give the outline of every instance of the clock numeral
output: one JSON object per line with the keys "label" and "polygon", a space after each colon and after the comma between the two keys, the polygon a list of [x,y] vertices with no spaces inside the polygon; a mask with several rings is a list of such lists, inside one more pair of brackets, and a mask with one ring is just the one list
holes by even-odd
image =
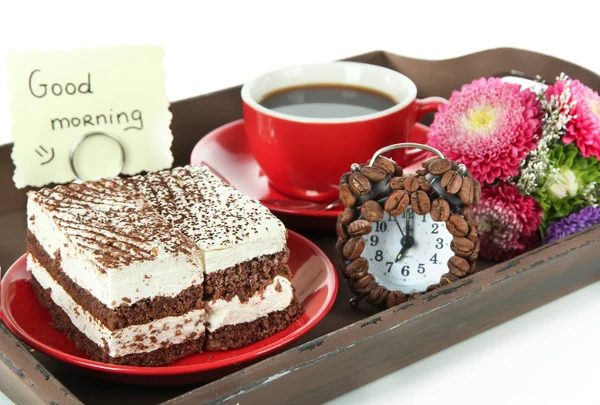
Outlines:
{"label": "clock numeral", "polygon": [[410,270],[408,269],[410,269],[408,265],[404,265],[406,266],[403,266],[401,270],[401,274],[404,276],[408,276],[410,274]]}
{"label": "clock numeral", "polygon": [[383,259],[383,254],[382,250],[377,250],[375,255],[375,259],[376,261],[381,262]]}
{"label": "clock numeral", "polygon": [[438,262],[437,257],[437,253],[433,255],[430,259],[430,260],[433,264],[437,264]]}
{"label": "clock numeral", "polygon": [[376,232],[386,232],[387,230],[387,224],[388,223],[379,221],[375,223],[376,227]]}
{"label": "clock numeral", "polygon": [[438,238],[436,239],[436,243],[435,247],[438,249],[442,249],[443,248],[443,244],[444,242],[442,238]]}
{"label": "clock numeral", "polygon": [[371,246],[375,246],[377,245],[379,241],[379,237],[376,235],[372,235],[370,238],[370,244]]}
{"label": "clock numeral", "polygon": [[427,215],[423,215],[422,218],[422,223],[428,222],[427,221]]}
{"label": "clock numeral", "polygon": [[397,221],[397,217],[392,217],[389,213],[385,213],[385,216],[386,214],[388,218],[387,221],[393,222]]}
{"label": "clock numeral", "polygon": [[392,262],[386,262],[386,266],[388,266],[387,271],[389,274],[391,271],[392,267],[394,263]]}
{"label": "clock numeral", "polygon": [[434,234],[438,234],[438,232],[439,224],[435,223],[432,224],[432,229],[433,229],[431,233]]}
{"label": "clock numeral", "polygon": [[420,263],[418,267],[417,273],[422,274],[425,272],[425,268],[423,263]]}

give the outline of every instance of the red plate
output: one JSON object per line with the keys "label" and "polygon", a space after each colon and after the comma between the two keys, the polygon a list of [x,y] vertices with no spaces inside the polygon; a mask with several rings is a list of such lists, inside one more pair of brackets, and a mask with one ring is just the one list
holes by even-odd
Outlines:
{"label": "red plate", "polygon": [[[191,155],[191,165],[207,165],[224,180],[245,194],[260,201],[282,220],[289,227],[300,229],[333,231],[338,214],[342,211],[342,207],[335,200],[333,208],[325,204],[291,198],[279,192],[271,186],[267,178],[258,165],[250,149],[247,139],[243,120],[237,120],[216,129],[205,136],[195,145]],[[430,131],[428,127],[417,123],[413,128],[410,135],[410,142],[427,144],[427,135]],[[416,150],[406,155],[409,160],[404,166],[408,169],[413,167],[428,155],[422,151]],[[393,152],[389,156],[394,157]]]}
{"label": "red plate", "polygon": [[45,354],[61,361],[100,372],[102,376],[128,383],[162,385],[185,384],[216,379],[280,349],[308,333],[329,311],[336,297],[338,285],[337,275],[334,267],[324,252],[313,243],[295,232],[289,231],[288,246],[290,250],[289,264],[293,277],[292,281],[305,312],[300,318],[286,329],[273,336],[243,348],[227,351],[207,352],[191,355],[170,365],[162,367],[139,367],[114,365],[93,361],[79,350],[65,335],[50,326],[51,317],[48,311],[40,305],[30,285],[30,274],[26,269],[26,255],[22,256],[7,272],[1,282],[0,299],[0,316],[14,333],[32,347]]}

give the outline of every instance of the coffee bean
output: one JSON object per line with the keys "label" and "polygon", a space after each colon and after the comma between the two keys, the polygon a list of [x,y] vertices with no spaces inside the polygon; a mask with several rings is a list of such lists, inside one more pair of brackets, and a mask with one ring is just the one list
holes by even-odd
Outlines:
{"label": "coffee bean", "polygon": [[434,291],[436,289],[440,287],[440,285],[438,284],[431,284],[433,285],[429,285],[426,290],[428,292]]}
{"label": "coffee bean", "polygon": [[478,258],[480,250],[480,243],[478,239],[474,242],[474,248],[470,256],[469,255],[469,259],[471,262],[475,262]]}
{"label": "coffee bean", "polygon": [[410,294],[409,298],[410,300],[414,300],[420,297],[421,295],[422,297],[422,293],[418,292],[414,292]]}
{"label": "coffee bean", "polygon": [[394,177],[390,179],[389,184],[390,188],[393,190],[405,190],[404,183],[406,179],[405,177]]}
{"label": "coffee bean", "polygon": [[365,247],[365,239],[359,235],[358,237],[354,237],[349,239],[344,245],[342,254],[346,259],[353,260],[359,258],[363,251]]}
{"label": "coffee bean", "polygon": [[369,200],[362,204],[360,209],[362,217],[368,221],[372,222],[376,222],[380,221],[383,217],[384,213],[383,209],[379,203],[373,200]]}
{"label": "coffee bean", "polygon": [[437,199],[433,200],[430,213],[433,220],[437,222],[441,221],[446,222],[450,215],[450,207],[448,201],[444,199]]}
{"label": "coffee bean", "polygon": [[361,169],[361,173],[369,180],[370,180],[374,182],[378,182],[384,180],[387,174],[384,170],[378,167],[368,166],[366,166]]}
{"label": "coffee bean", "polygon": [[371,189],[371,185],[369,180],[361,173],[357,172],[358,173],[352,173],[349,178],[349,185],[352,191],[358,196],[365,195],[369,193]]}
{"label": "coffee bean", "polygon": [[477,227],[476,223],[473,223],[473,225],[469,226],[469,231],[467,235],[466,236],[468,239],[475,243],[478,239],[478,236]]}
{"label": "coffee bean", "polygon": [[367,299],[369,302],[374,303],[380,300],[380,296],[386,291],[386,288],[380,285],[376,285],[371,291],[368,296]]}
{"label": "coffee bean", "polygon": [[452,162],[447,159],[438,159],[430,164],[429,168],[429,172],[434,175],[438,176],[442,175],[452,168]]}
{"label": "coffee bean", "polygon": [[349,239],[349,235],[348,233],[345,225],[339,222],[336,225],[336,233],[339,239],[345,242],[345,241]]}
{"label": "coffee bean", "polygon": [[393,176],[394,176],[398,177],[403,175],[403,171],[402,167],[398,166],[396,166],[394,171]]}
{"label": "coffee bean", "polygon": [[413,210],[417,215],[423,215],[429,213],[431,208],[431,204],[429,196],[423,191],[420,190],[412,194],[410,199]]}
{"label": "coffee bean", "polygon": [[480,242],[478,238],[474,243],[474,253],[479,253],[480,251]]}
{"label": "coffee bean", "polygon": [[339,198],[341,203],[346,207],[351,207],[355,205],[356,201],[356,197],[355,195],[350,188],[349,184],[344,184],[340,186],[339,191]]}
{"label": "coffee bean", "polygon": [[425,175],[429,174],[428,170],[424,169],[417,169],[415,173],[419,176],[427,176]]}
{"label": "coffee bean", "polygon": [[456,173],[455,171],[449,171],[445,173],[440,180],[440,185],[444,188],[446,188],[452,178]]}
{"label": "coffee bean", "polygon": [[446,224],[447,229],[452,235],[461,237],[466,236],[469,230],[468,224],[462,216],[458,214],[452,214],[449,218]]}
{"label": "coffee bean", "polygon": [[473,185],[472,180],[467,177],[466,176],[463,180],[462,185],[460,189],[459,196],[462,202],[465,204],[469,205],[473,203]]}
{"label": "coffee bean", "polygon": [[461,209],[461,213],[463,217],[467,220],[468,223],[471,223],[473,220],[472,208],[469,206],[463,206]]}
{"label": "coffee bean", "polygon": [[369,234],[372,230],[372,225],[369,221],[362,219],[358,219],[349,224],[347,231],[351,236],[356,236],[365,235]]}
{"label": "coffee bean", "polygon": [[395,166],[392,160],[382,156],[378,156],[375,160],[373,166],[376,167],[383,169],[386,173],[391,175],[394,174],[395,170]]}
{"label": "coffee bean", "polygon": [[414,176],[407,176],[404,182],[404,187],[407,191],[412,193],[417,191],[420,187],[420,183],[418,179]]}
{"label": "coffee bean", "polygon": [[422,162],[422,167],[427,170],[428,170],[432,162],[433,163],[435,161],[439,159],[440,158],[433,156],[435,157],[431,157]]}
{"label": "coffee bean", "polygon": [[473,205],[478,205],[480,201],[481,191],[481,187],[480,183],[476,180],[472,180],[473,188]]}
{"label": "coffee bean", "polygon": [[393,216],[397,216],[403,213],[407,207],[410,201],[409,194],[404,190],[397,190],[390,194],[384,206],[384,211]]}
{"label": "coffee bean", "polygon": [[351,174],[351,172],[346,172],[348,173],[343,174],[340,179],[339,183],[340,185],[344,184],[348,184],[348,181]]}
{"label": "coffee bean", "polygon": [[470,268],[468,272],[468,274],[474,274],[480,271],[481,270],[477,268],[477,264],[476,261],[472,261],[470,264]]}
{"label": "coffee bean", "polygon": [[407,301],[407,296],[401,291],[393,291],[388,294],[388,296],[386,302],[386,306],[389,308],[394,307]]}
{"label": "coffee bean", "polygon": [[[474,243],[468,239],[463,237],[455,237],[451,243],[451,249],[456,255],[464,257],[469,257],[473,251],[474,247]],[[347,242],[348,244],[352,239]]]}
{"label": "coffee bean", "polygon": [[388,289],[384,287],[379,285],[380,286],[376,286],[374,290],[378,289],[381,291],[376,299],[372,299],[371,301],[374,305],[379,306],[385,303],[389,294],[389,290]]}
{"label": "coffee bean", "polygon": [[353,261],[344,268],[344,272],[346,276],[352,279],[359,279],[363,277],[367,274],[369,269],[369,265],[367,259],[360,257]]}
{"label": "coffee bean", "polygon": [[461,257],[457,256],[452,256],[448,262],[448,267],[451,273],[458,277],[464,277],[470,269],[470,263],[465,259]]}
{"label": "coffee bean", "polygon": [[354,288],[357,292],[361,293],[365,293],[369,292],[375,287],[376,283],[374,276],[371,274],[366,274],[366,275],[359,279],[354,282]]}
{"label": "coffee bean", "polygon": [[345,241],[338,237],[336,243],[335,247],[336,251],[339,255],[342,255],[344,243],[344,242]]}
{"label": "coffee bean", "polygon": [[420,189],[426,192],[432,191],[431,190],[432,188],[428,180],[424,177],[419,177],[418,179],[420,183]]}
{"label": "coffee bean", "polygon": [[460,190],[462,185],[463,179],[461,175],[454,171],[447,171],[443,176],[440,183],[443,188],[450,194],[457,194]]}
{"label": "coffee bean", "polygon": [[350,207],[346,207],[338,216],[338,222],[342,223],[342,224],[346,225],[353,221],[357,216],[357,210],[354,208]]}
{"label": "coffee bean", "polygon": [[447,273],[443,275],[442,276],[440,280],[440,286],[444,286],[449,284],[459,279],[454,274],[448,273]]}
{"label": "coffee bean", "polygon": [[383,290],[381,285],[377,285],[377,286],[373,288],[367,297],[367,299],[370,303],[371,302],[375,300],[378,299]]}

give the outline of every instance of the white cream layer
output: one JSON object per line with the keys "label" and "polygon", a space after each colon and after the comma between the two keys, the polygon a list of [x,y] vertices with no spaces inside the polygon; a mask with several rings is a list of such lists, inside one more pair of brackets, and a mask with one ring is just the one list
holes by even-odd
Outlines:
{"label": "white cream layer", "polygon": [[62,308],[75,326],[93,342],[103,348],[106,341],[110,357],[119,357],[134,353],[147,353],[165,347],[160,344],[165,341],[170,345],[181,343],[187,339],[198,337],[205,332],[204,322],[206,315],[206,310],[193,310],[181,316],[173,317],[166,317],[150,323],[130,326],[122,329],[111,331],[104,326],[73,300],[70,296],[30,254],[27,258],[27,268],[44,289],[51,288],[51,297],[55,304]]}
{"label": "white cream layer", "polygon": [[60,250],[62,270],[77,284],[88,291],[109,308],[113,309],[123,304],[132,304],[143,299],[151,299],[158,296],[165,297],[174,297],[185,289],[195,285],[202,285],[204,277],[201,260],[198,256],[195,263],[193,258],[184,254],[175,255],[158,249],[158,257],[152,261],[138,262],[116,269],[105,269],[103,273],[96,264],[81,253],[38,204],[33,201],[29,200],[28,205],[28,219],[28,228],[35,236],[42,247],[50,257],[54,258],[56,252]]}
{"label": "white cream layer", "polygon": [[223,326],[250,322],[274,312],[282,310],[288,307],[292,301],[293,297],[293,289],[290,281],[283,277],[277,276],[271,284],[262,292],[257,293],[244,303],[242,303],[237,295],[230,301],[219,299],[214,302],[208,302],[208,324],[207,329],[211,332],[216,330]]}
{"label": "white cream layer", "polygon": [[278,236],[269,235],[271,237],[264,237],[260,239],[248,240],[241,242],[236,246],[223,249],[204,251],[205,263],[205,270],[207,274],[227,269],[241,263],[252,260],[263,255],[269,255],[281,252],[286,246],[286,240]]}
{"label": "white cream layer", "polygon": [[[189,215],[196,218],[185,219],[178,228],[194,241],[204,253],[204,260],[206,274],[226,269],[261,256],[281,252],[287,245],[287,232],[283,223],[258,201],[251,198],[224,182],[206,166],[189,166],[182,168],[174,168],[168,175],[176,179],[181,188],[177,190],[189,204]],[[193,192],[202,194],[203,201],[194,201]]]}

